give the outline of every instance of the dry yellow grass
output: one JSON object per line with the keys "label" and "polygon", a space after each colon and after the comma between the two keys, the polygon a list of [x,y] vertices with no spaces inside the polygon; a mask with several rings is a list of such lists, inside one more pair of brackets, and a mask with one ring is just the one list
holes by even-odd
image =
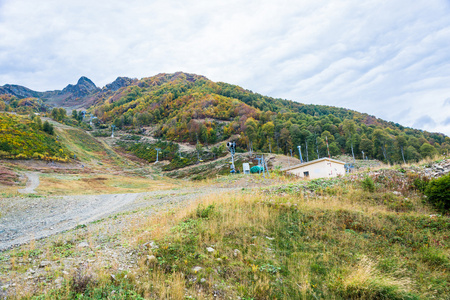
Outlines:
{"label": "dry yellow grass", "polygon": [[146,178],[116,175],[111,175],[88,175],[84,176],[74,175],[63,175],[65,176],[54,175],[40,176],[40,185],[35,191],[40,194],[67,195],[100,194],[125,193],[137,193],[150,191],[171,189],[180,185],[176,180],[165,179],[163,180],[154,180]]}

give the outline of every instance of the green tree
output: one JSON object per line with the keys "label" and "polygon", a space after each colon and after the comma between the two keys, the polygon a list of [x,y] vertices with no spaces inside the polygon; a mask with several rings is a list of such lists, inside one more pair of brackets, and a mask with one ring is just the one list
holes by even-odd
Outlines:
{"label": "green tree", "polygon": [[43,131],[49,133],[47,134],[53,135],[54,133],[54,128],[52,124],[51,124],[47,121],[46,120],[43,124],[43,128],[42,129]]}
{"label": "green tree", "polygon": [[450,210],[450,174],[446,175],[436,179],[431,180],[425,190],[425,194],[426,194],[430,203],[440,210],[445,212]]}
{"label": "green tree", "polygon": [[361,141],[359,147],[361,151],[364,151],[364,154],[366,157],[373,154],[374,149],[374,145],[373,142],[364,135],[363,136],[361,139]]}
{"label": "green tree", "polygon": [[402,157],[404,163],[406,163],[404,153],[404,148],[405,148],[407,144],[407,140],[405,136],[403,135],[398,135],[396,138],[396,142],[397,146],[400,150]]}
{"label": "green tree", "polygon": [[357,128],[355,123],[353,120],[345,119],[343,123],[343,130],[347,140],[350,144],[351,154],[352,152],[353,159],[355,159],[354,151],[354,147],[353,146],[354,144],[353,140],[353,136],[356,132],[356,128]]}
{"label": "green tree", "polygon": [[411,145],[407,147],[405,152],[407,160],[415,161],[415,162],[419,161],[422,157],[421,156],[414,146]]}
{"label": "green tree", "polygon": [[256,141],[258,124],[256,120],[253,118],[251,117],[247,119],[244,126],[245,128],[245,133],[248,138],[249,142],[249,149],[251,149],[254,141],[255,142]]}
{"label": "green tree", "polygon": [[424,143],[420,148],[420,150],[419,151],[423,158],[424,157],[430,157],[434,156],[437,152],[435,148],[431,145],[428,143]]}

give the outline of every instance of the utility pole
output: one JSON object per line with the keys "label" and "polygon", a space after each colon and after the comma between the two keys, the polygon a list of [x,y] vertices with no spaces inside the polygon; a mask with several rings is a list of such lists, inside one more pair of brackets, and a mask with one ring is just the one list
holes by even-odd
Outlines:
{"label": "utility pole", "polygon": [[155,149],[157,152],[157,157],[155,162],[156,164],[159,160],[159,153],[161,150],[161,148],[155,148]]}
{"label": "utility pole", "polygon": [[318,160],[320,158],[319,155],[318,145],[317,140],[317,135],[316,138],[316,144],[317,158]]}
{"label": "utility pole", "polygon": [[354,163],[355,163],[355,158],[354,154],[353,145],[352,135],[350,135],[351,145],[352,154]]}
{"label": "utility pole", "polygon": [[327,136],[326,137],[326,141],[327,149],[328,157],[331,158],[329,148]]}
{"label": "utility pole", "polygon": [[400,147],[402,156],[402,158],[405,165],[406,163],[404,156],[404,152],[402,144]]}
{"label": "utility pole", "polygon": [[303,163],[301,150],[301,146],[297,146],[299,152],[299,156],[301,163]]}
{"label": "utility pole", "polygon": [[307,138],[305,138],[306,152],[307,163],[309,161],[308,152],[308,147]]}

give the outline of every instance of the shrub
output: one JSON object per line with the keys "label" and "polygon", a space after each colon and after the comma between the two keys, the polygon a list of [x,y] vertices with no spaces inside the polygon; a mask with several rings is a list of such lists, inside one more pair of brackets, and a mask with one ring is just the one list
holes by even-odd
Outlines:
{"label": "shrub", "polygon": [[199,206],[197,209],[196,213],[197,217],[202,218],[209,218],[212,214],[215,206],[213,205],[215,204],[210,204],[212,205],[209,205],[205,208],[202,207],[204,206]]}
{"label": "shrub", "polygon": [[374,192],[375,190],[375,186],[373,180],[368,176],[366,176],[361,182],[362,186],[364,190],[370,192]]}
{"label": "shrub", "polygon": [[425,194],[428,198],[429,202],[438,209],[444,211],[448,211],[450,208],[450,174],[446,175],[436,179],[431,180],[428,184],[425,190]]}

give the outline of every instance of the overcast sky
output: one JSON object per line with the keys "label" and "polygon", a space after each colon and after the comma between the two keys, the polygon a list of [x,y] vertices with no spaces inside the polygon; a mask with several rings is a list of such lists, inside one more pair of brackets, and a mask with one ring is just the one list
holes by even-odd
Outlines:
{"label": "overcast sky", "polygon": [[411,127],[450,134],[450,0],[346,0],[338,1],[302,0],[291,1],[239,0],[218,1],[134,0],[123,1],[83,0],[0,0],[0,84],[18,84],[40,91],[61,89],[70,83],[75,84],[80,76],[87,76],[101,88],[119,76],[138,78],[179,71],[203,75],[214,81],[224,81],[266,95],[288,99],[304,103],[323,104],[354,109]]}

